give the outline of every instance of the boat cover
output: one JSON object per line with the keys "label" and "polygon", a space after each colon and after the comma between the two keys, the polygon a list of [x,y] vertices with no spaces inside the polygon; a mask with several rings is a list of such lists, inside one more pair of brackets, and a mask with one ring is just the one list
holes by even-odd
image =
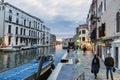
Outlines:
{"label": "boat cover", "polygon": [[[5,71],[0,73],[0,80],[21,80],[27,77],[36,72],[37,72],[39,64],[39,60],[34,60],[30,62],[25,64],[12,69]],[[49,61],[44,61],[42,68],[43,68],[49,64],[51,62]]]}

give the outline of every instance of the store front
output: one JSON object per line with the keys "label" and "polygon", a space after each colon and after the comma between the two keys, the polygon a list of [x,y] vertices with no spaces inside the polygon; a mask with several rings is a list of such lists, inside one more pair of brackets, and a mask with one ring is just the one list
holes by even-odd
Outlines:
{"label": "store front", "polygon": [[116,39],[118,40],[114,40],[112,43],[112,49],[111,54],[112,52],[112,57],[114,57],[115,65],[114,66],[118,69],[120,69],[120,39]]}

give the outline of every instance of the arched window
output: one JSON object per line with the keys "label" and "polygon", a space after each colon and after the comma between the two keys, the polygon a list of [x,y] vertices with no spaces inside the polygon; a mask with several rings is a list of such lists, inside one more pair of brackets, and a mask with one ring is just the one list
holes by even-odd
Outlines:
{"label": "arched window", "polygon": [[120,32],[120,12],[117,12],[116,17],[116,32]]}

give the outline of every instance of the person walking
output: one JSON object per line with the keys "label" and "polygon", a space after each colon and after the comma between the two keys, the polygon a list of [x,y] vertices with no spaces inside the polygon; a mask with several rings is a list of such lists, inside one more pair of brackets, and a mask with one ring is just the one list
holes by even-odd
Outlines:
{"label": "person walking", "polygon": [[110,53],[109,53],[107,58],[106,56],[104,63],[106,67],[106,75],[108,80],[109,78],[109,73],[110,71],[111,79],[112,80],[113,80],[113,75],[112,70],[114,66],[114,59],[112,58]]}
{"label": "person walking", "polygon": [[84,55],[87,49],[85,45],[83,48]]}
{"label": "person walking", "polygon": [[100,62],[97,54],[96,53],[92,61],[92,68],[91,72],[94,73],[95,79],[97,79],[97,74],[99,71],[100,66]]}

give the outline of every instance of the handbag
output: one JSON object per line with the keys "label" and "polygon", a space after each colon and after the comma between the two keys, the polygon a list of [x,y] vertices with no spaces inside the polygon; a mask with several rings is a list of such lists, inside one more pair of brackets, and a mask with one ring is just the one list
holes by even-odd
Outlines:
{"label": "handbag", "polygon": [[93,66],[91,66],[91,73],[95,72],[93,70]]}
{"label": "handbag", "polygon": [[112,70],[113,70],[114,73],[116,70],[114,66]]}
{"label": "handbag", "polygon": [[93,69],[91,69],[91,73],[93,73]]}

